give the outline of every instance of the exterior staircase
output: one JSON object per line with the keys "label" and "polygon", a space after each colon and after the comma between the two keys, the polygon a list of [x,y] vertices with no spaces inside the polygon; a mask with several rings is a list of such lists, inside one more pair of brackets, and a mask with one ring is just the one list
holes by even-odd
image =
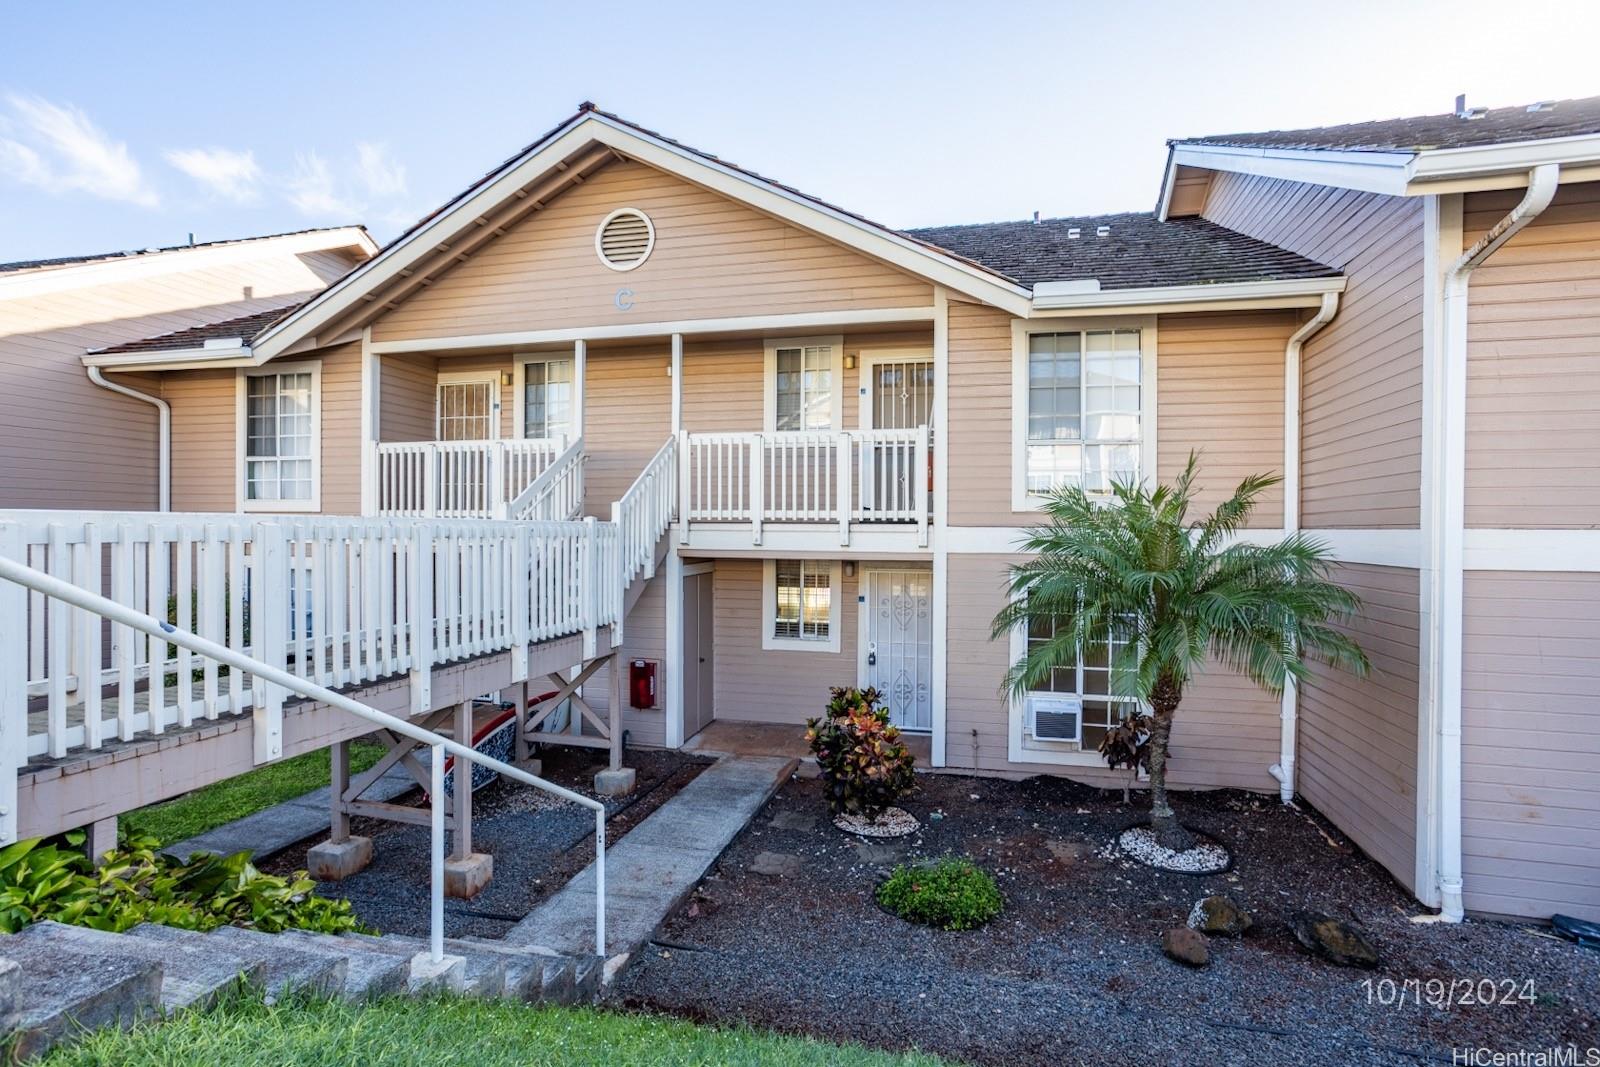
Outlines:
{"label": "exterior staircase", "polygon": [[32,1058],[80,1032],[192,1007],[204,1007],[242,984],[258,989],[271,1001],[293,995],[334,996],[354,1001],[383,995],[451,993],[551,1004],[590,1002],[598,995],[604,971],[600,957],[563,955],[488,940],[446,939],[443,963],[432,963],[427,939],[402,936],[329,935],[295,931],[273,934],[231,926],[204,933],[148,924],[117,934],[45,921],[0,939],[0,1014],[18,1059]]}

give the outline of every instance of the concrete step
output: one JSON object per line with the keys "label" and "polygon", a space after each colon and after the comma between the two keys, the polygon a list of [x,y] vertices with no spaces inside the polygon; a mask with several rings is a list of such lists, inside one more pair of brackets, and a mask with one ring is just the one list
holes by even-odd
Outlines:
{"label": "concrete step", "polygon": [[[469,942],[446,938],[443,949],[447,955],[460,957],[464,960],[462,992],[466,995],[490,998],[519,995],[518,987],[512,986],[508,992],[508,970],[517,957],[481,949]],[[386,934],[382,936],[381,941],[400,946],[411,953],[429,952],[431,948],[429,939],[407,935]]]}
{"label": "concrete step", "polygon": [[0,954],[17,965],[22,980],[16,989],[14,1026],[11,1032],[15,1059],[24,1060],[39,1056],[55,1044],[82,1032],[113,1025],[125,1027],[161,1009],[162,966],[127,954],[69,950],[52,938],[30,933],[31,928],[14,935],[0,935]]}
{"label": "concrete step", "polygon": [[188,945],[96,930],[44,921],[34,924],[17,936],[31,938],[67,951],[108,956],[122,956],[159,966],[162,972],[160,1004],[167,1012],[191,1006],[205,1006],[241,980],[259,984],[265,970],[261,962],[228,950],[219,944],[197,949]]}
{"label": "concrete step", "polygon": [[338,939],[363,951],[379,953],[404,961],[408,969],[406,990],[410,993],[438,990],[459,993],[465,991],[465,958],[448,953],[441,964],[432,964],[425,949],[420,951],[411,946],[386,938],[360,934],[344,934]]}
{"label": "concrete step", "polygon": [[348,966],[344,960],[308,952],[280,940],[276,935],[228,926],[206,933],[147,923],[129,930],[128,935],[185,945],[205,951],[215,950],[219,944],[224,951],[255,962],[261,969],[261,986],[268,1002],[273,1003],[285,996],[304,991],[320,996],[337,996],[342,990]]}
{"label": "concrete step", "polygon": [[288,939],[307,951],[345,960],[347,969],[342,994],[346,1000],[359,1000],[407,991],[411,971],[410,962],[383,951],[375,951],[338,936],[291,930],[274,936]]}

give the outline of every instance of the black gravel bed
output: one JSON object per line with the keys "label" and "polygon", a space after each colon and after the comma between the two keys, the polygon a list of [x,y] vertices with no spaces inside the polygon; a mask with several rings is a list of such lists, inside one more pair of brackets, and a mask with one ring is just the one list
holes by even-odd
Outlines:
{"label": "black gravel bed", "polygon": [[[839,831],[827,819],[818,781],[790,780],[607,995],[615,1006],[899,1049],[915,1047],[962,1061],[985,1064],[1361,1064],[1450,1063],[1453,1048],[1516,1050],[1600,1045],[1600,953],[1560,941],[1538,926],[1476,921],[1456,926],[1411,922],[1424,911],[1398,883],[1314,812],[1236,790],[1178,795],[1179,818],[1234,850],[1234,869],[1205,877],[1157,871],[1119,854],[1113,845],[1120,831],[1146,817],[1140,801],[1049,777],[1016,782],[939,775],[919,777],[919,791],[901,805],[923,821],[923,830],[897,842],[866,842]],[[912,925],[877,908],[872,890],[896,863],[948,855],[967,855],[995,875],[1008,903],[1000,918],[976,932],[949,933]],[[1194,971],[1167,960],[1160,947],[1163,931],[1183,924],[1195,901],[1214,892],[1229,895],[1252,915],[1256,925],[1240,939],[1212,938],[1210,966]],[[1315,909],[1359,924],[1384,959],[1374,972],[1339,968],[1305,953],[1288,929],[1289,915]],[[1519,994],[1531,982],[1533,1001],[1436,1007],[1409,994],[1400,1005],[1392,987],[1430,979],[1515,980]],[[799,859],[798,866],[764,857],[761,875],[749,868],[765,852]]]}
{"label": "black gravel bed", "polygon": [[[445,936],[499,937],[593,860],[593,811],[514,782],[500,780],[480,789],[473,797],[473,848],[494,857],[493,879],[471,900],[445,900]],[[352,832],[374,840],[374,859],[366,869],[341,882],[318,882],[317,894],[350,900],[359,919],[382,932],[426,936],[429,931],[430,829],[371,818],[353,819]],[[607,804],[607,844],[613,844],[708,765],[710,759],[676,752],[632,751],[625,764],[637,770],[637,789],[625,798],[600,798]],[[585,749],[549,749],[542,753],[544,778],[591,797],[594,773],[605,765],[604,755]],[[276,855],[262,867],[277,874],[305,868],[306,848],[319,838]],[[426,809],[422,790],[414,790],[394,802]]]}

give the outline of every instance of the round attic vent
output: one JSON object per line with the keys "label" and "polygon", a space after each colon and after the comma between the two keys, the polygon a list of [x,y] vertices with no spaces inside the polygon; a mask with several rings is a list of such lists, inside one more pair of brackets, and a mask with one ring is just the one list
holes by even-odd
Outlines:
{"label": "round attic vent", "polygon": [[595,243],[597,254],[604,265],[615,271],[629,271],[641,265],[651,253],[655,239],[653,223],[643,212],[633,208],[620,208],[608,214],[597,229]]}

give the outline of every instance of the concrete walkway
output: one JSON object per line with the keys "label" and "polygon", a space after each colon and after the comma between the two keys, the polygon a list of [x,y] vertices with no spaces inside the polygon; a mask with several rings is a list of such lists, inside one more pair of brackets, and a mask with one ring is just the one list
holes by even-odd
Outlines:
{"label": "concrete walkway", "polygon": [[[682,902],[737,835],[795,769],[794,759],[765,756],[728,756],[709,767],[607,851],[607,957],[634,954]],[[504,935],[507,944],[541,948],[567,955],[593,953],[595,924],[595,876],[593,863]]]}
{"label": "concrete walkway", "polygon": [[[172,843],[162,850],[166,854],[185,861],[195,851],[224,856],[241,851],[251,851],[256,859],[268,857],[304,839],[328,832],[330,827],[330,787],[323,787],[184,840]],[[363,795],[363,799],[389,801],[417,785],[403,767],[396,766],[376,781]]]}

